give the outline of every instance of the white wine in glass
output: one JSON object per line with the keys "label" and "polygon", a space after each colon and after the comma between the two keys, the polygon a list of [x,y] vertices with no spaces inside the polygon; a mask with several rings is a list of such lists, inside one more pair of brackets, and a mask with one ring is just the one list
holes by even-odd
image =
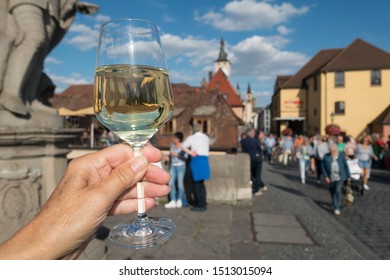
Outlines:
{"label": "white wine in glass", "polygon": [[[124,141],[133,147],[135,156],[142,154],[142,149],[145,144],[173,114],[173,103],[172,92],[167,69],[165,57],[162,49],[157,27],[149,21],[134,19],[121,19],[108,22],[102,25],[100,32],[95,75],[94,109],[96,117],[103,125],[115,133]],[[147,248],[166,241],[174,235],[176,228],[174,222],[166,218],[148,217],[146,213],[143,184],[137,182],[138,213],[136,218],[126,223],[115,225],[110,234],[110,238],[113,243],[119,246],[137,249]]]}

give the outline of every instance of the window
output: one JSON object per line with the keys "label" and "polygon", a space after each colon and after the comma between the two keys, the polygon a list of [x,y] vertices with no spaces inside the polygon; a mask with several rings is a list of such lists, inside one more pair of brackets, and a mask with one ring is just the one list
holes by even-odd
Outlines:
{"label": "window", "polygon": [[65,126],[68,128],[73,128],[80,127],[80,117],[76,116],[69,116],[67,117],[66,118],[66,122]]}
{"label": "window", "polygon": [[172,120],[167,121],[164,125],[161,130],[161,134],[173,134],[175,130],[175,125],[174,120],[170,119]]}
{"label": "window", "polygon": [[344,72],[335,72],[335,87],[344,87],[345,83]]}
{"label": "window", "polygon": [[335,114],[340,115],[344,115],[345,113],[345,102],[343,101],[337,101],[339,102],[335,102]]}
{"label": "window", "polygon": [[313,79],[314,87],[314,91],[317,91],[318,89],[318,83],[317,76],[315,76],[313,77],[314,81]]}
{"label": "window", "polygon": [[371,73],[371,86],[380,86],[381,84],[381,71],[379,70],[372,70]]}
{"label": "window", "polygon": [[314,116],[317,116],[317,110],[318,109],[314,108],[313,113]]}
{"label": "window", "polygon": [[200,119],[196,119],[196,122],[201,125],[202,129],[202,132],[206,134],[210,134],[211,127],[210,126],[210,120],[208,119],[202,119],[198,118]]}

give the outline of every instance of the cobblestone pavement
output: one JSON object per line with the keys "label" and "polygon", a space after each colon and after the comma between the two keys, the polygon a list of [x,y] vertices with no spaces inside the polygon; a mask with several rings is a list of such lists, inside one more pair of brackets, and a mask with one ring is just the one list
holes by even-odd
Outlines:
{"label": "cobblestone pavement", "polygon": [[[383,199],[379,194],[375,200],[374,195],[381,187],[385,189],[385,184],[372,184],[372,191],[353,205],[343,211],[342,216],[336,219],[329,210],[329,195],[324,187],[309,184],[302,186],[297,176],[298,170],[294,168],[286,169],[280,166],[272,166],[268,164],[263,164],[263,180],[268,186],[269,190],[261,196],[254,197],[251,201],[235,205],[216,203],[209,203],[208,210],[202,213],[193,212],[186,208],[176,209],[165,209],[161,204],[152,209],[150,216],[165,216],[175,221],[177,228],[176,234],[172,239],[161,245],[142,250],[132,250],[115,247],[106,239],[108,259],[176,259],[193,260],[204,259],[209,260],[240,259],[369,259],[385,258],[384,253],[379,253],[376,247],[357,234],[364,233],[366,228],[372,227],[374,219],[370,219],[370,224],[363,224],[367,221],[363,218],[372,215],[372,211],[377,211],[373,204],[371,212],[365,213],[359,203],[368,203],[372,198],[377,205],[377,199]],[[122,222],[129,218],[124,216],[106,218],[104,226],[110,229],[118,222]],[[359,212],[362,217],[358,216],[360,220],[353,221],[357,214],[353,213],[353,209]],[[387,212],[383,212],[383,224],[386,223]],[[378,228],[372,236],[372,240],[376,240]],[[389,232],[383,232],[383,240]],[[357,233],[353,232],[354,227]],[[359,226],[362,222],[363,227]]]}
{"label": "cobblestone pavement", "polygon": [[357,195],[353,204],[343,208],[341,217],[332,215],[329,192],[325,183],[318,184],[314,174],[309,174],[306,185],[301,184],[298,170],[298,166],[286,168],[279,165],[272,166],[271,172],[276,172],[280,174],[297,186],[300,192],[313,200],[326,213],[338,223],[343,225],[351,235],[356,237],[360,241],[372,250],[372,251],[379,259],[390,259],[390,172],[383,170],[372,170],[369,182],[370,190],[365,192],[363,196]]}

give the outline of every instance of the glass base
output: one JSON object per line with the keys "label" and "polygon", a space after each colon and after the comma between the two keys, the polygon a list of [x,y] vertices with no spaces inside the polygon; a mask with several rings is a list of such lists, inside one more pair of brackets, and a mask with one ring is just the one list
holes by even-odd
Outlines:
{"label": "glass base", "polygon": [[154,246],[162,243],[166,241],[172,237],[175,233],[176,227],[175,223],[171,220],[167,218],[159,217],[147,217],[143,218],[138,218],[131,220],[129,224],[119,224],[115,226],[112,230],[110,234],[110,239],[116,246],[134,249],[142,249]]}

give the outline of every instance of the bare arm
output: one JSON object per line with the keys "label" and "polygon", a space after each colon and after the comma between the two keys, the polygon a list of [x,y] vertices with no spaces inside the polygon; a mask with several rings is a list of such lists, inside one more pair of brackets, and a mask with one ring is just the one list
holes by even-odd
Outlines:
{"label": "bare arm", "polygon": [[0,259],[75,259],[83,252],[94,234],[108,215],[114,215],[125,214],[136,211],[137,207],[135,183],[144,178],[146,205],[147,210],[155,205],[154,197],[167,195],[169,191],[167,184],[170,178],[169,174],[159,168],[148,163],[161,161],[162,153],[153,147],[147,147],[143,149],[144,156],[138,157],[133,157],[133,151],[129,146],[120,144],[107,148],[96,153],[87,155],[74,160],[70,164],[63,178],[49,199],[35,218],[8,240],[0,245]]}

